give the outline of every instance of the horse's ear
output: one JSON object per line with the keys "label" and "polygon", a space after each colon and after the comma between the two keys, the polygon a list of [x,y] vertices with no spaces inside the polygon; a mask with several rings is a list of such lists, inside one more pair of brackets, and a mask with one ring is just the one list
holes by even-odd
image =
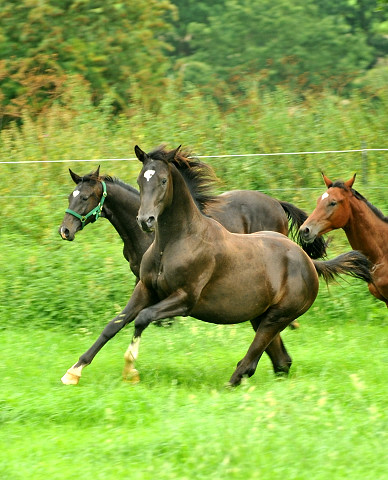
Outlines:
{"label": "horse's ear", "polygon": [[181,147],[181,145],[180,145],[174,150],[170,151],[166,157],[167,162],[171,162],[175,160],[176,156],[179,151]]}
{"label": "horse's ear", "polygon": [[355,173],[352,178],[345,182],[344,181],[344,185],[348,188],[351,189],[354,183],[356,177],[356,173]]}
{"label": "horse's ear", "polygon": [[143,163],[145,162],[148,157],[146,153],[140,149],[140,148],[137,144],[134,148],[135,153],[138,159]]}
{"label": "horse's ear", "polygon": [[94,176],[98,178],[99,178],[100,166],[101,165],[99,165],[96,171],[92,173],[92,176]]}
{"label": "horse's ear", "polygon": [[329,188],[333,185],[333,181],[332,181],[322,172],[321,172],[323,179],[327,187],[328,188]]}
{"label": "horse's ear", "polygon": [[79,184],[82,180],[82,177],[81,177],[75,173],[69,168],[69,172],[71,177],[73,180],[75,184]]}

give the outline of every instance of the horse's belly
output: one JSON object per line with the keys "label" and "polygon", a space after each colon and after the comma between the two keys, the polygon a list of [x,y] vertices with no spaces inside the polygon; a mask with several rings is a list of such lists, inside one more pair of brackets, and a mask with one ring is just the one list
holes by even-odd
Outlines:
{"label": "horse's belly", "polygon": [[269,291],[257,282],[255,286],[254,279],[250,278],[254,282],[249,284],[245,283],[246,286],[242,288],[237,288],[236,284],[226,285],[223,284],[216,286],[205,288],[200,298],[193,309],[190,315],[201,320],[212,323],[227,324],[239,323],[251,320],[264,313],[271,304],[271,296]]}

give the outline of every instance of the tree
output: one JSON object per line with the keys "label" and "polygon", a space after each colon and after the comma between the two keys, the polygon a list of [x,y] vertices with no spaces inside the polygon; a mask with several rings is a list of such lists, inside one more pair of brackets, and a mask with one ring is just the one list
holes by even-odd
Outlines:
{"label": "tree", "polygon": [[141,85],[144,96],[150,99],[157,97],[157,89],[163,84],[166,73],[170,65],[165,53],[169,46],[163,39],[170,27],[169,20],[176,10],[168,0],[125,0],[107,3],[101,0],[21,0],[17,2],[5,0],[0,11],[0,71],[1,105],[4,115],[17,117],[23,108],[29,107],[38,112],[47,102],[60,93],[61,87],[69,74],[78,74],[89,82],[96,102],[105,94],[110,94],[121,108],[129,102],[136,85]]}
{"label": "tree", "polygon": [[[334,15],[323,15],[314,0],[279,0],[275,2],[268,0],[225,0],[221,9],[218,3],[214,11],[210,12],[203,23],[192,21],[187,28],[187,34],[190,38],[190,55],[180,59],[178,64],[184,72],[185,81],[219,84],[223,81],[229,85],[242,82],[247,78],[256,78],[263,85],[273,86],[283,84],[294,89],[321,88],[330,86],[338,89],[347,83],[372,62],[373,56],[373,49],[367,42],[366,34],[359,30],[355,33],[343,17]],[[176,5],[180,4],[182,0],[176,0]]]}
{"label": "tree", "polygon": [[371,46],[374,50],[374,57],[372,63],[376,63],[377,59],[388,54],[388,37],[383,33],[386,33],[388,20],[388,0],[327,0],[323,2],[316,0],[316,4],[322,14],[342,18],[350,27],[352,35],[357,35],[359,31],[365,35],[367,44]]}

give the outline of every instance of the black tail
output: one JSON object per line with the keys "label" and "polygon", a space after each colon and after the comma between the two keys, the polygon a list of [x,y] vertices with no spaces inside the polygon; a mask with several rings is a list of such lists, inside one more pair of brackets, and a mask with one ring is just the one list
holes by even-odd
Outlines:
{"label": "black tail", "polygon": [[356,250],[351,251],[340,255],[333,259],[324,261],[322,260],[313,260],[314,265],[319,276],[323,277],[327,283],[335,280],[335,277],[342,274],[348,275],[362,280],[368,283],[373,283],[372,272],[373,264],[360,252]]}
{"label": "black tail", "polygon": [[310,258],[315,259],[326,257],[326,253],[327,243],[323,237],[318,237],[311,243],[304,242],[300,234],[299,229],[308,216],[305,212],[294,205],[288,202],[279,201],[290,222],[290,235],[293,240],[300,245]]}

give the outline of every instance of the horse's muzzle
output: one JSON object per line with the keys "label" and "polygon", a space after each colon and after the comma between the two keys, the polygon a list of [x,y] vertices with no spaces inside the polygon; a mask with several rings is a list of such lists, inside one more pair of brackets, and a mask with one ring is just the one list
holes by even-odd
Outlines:
{"label": "horse's muzzle", "polygon": [[303,224],[299,230],[300,236],[304,243],[311,243],[315,240],[317,235],[307,226],[303,226]]}
{"label": "horse's muzzle", "polygon": [[74,239],[74,235],[72,234],[71,233],[68,228],[64,226],[60,226],[58,230],[58,232],[62,238],[64,240],[73,241]]}
{"label": "horse's muzzle", "polygon": [[154,216],[137,216],[137,221],[141,229],[145,232],[149,233],[154,231],[155,229],[156,224],[156,220]]}

